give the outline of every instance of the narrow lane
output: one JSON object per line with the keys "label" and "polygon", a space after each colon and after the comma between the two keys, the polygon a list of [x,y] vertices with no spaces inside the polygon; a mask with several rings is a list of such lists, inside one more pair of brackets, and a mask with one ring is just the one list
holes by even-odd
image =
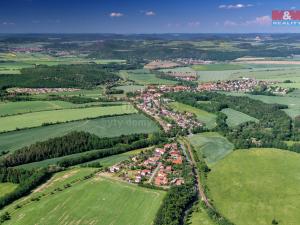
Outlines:
{"label": "narrow lane", "polygon": [[193,167],[194,172],[196,177],[196,183],[199,197],[203,202],[204,200],[205,205],[210,208],[213,208],[204,192],[203,188],[201,184],[200,175],[198,170],[196,161],[195,161],[192,149],[189,142],[184,138],[181,138],[181,139],[187,147],[187,149],[191,157],[191,164]]}

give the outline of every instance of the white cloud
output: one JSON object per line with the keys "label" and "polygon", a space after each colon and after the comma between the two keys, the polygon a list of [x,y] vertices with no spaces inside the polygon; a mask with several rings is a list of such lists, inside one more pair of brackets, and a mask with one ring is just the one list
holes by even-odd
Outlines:
{"label": "white cloud", "polygon": [[190,27],[197,27],[201,24],[200,23],[199,21],[190,21],[192,22],[188,22],[187,25]]}
{"label": "white cloud", "polygon": [[254,5],[252,4],[237,4],[233,5],[232,4],[228,5],[219,5],[219,8],[222,9],[238,9],[251,7]]}
{"label": "white cloud", "polygon": [[13,22],[4,21],[3,23],[2,21],[2,25],[15,25],[15,23]]}
{"label": "white cloud", "polygon": [[111,14],[110,12],[110,17],[121,17],[125,14],[123,14],[119,12],[112,12]]}
{"label": "white cloud", "polygon": [[256,17],[255,20],[246,21],[246,23],[244,24],[249,25],[255,24],[258,25],[271,25],[272,21],[271,17],[267,15],[264,16]]}
{"label": "white cloud", "polygon": [[147,16],[155,16],[157,14],[153,11],[146,11],[145,14]]}
{"label": "white cloud", "polygon": [[238,24],[236,22],[228,20],[227,19],[224,23],[224,26],[237,26]]}

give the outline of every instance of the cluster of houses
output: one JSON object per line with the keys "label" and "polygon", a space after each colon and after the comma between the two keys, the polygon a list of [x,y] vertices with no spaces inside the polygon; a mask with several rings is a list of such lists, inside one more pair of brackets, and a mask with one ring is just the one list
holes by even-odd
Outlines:
{"label": "cluster of houses", "polygon": [[179,85],[171,86],[173,85],[160,85],[162,86],[151,88],[147,91],[150,92],[155,92],[153,93],[157,92],[157,88],[158,90],[158,91],[162,93],[175,92],[187,91],[191,91],[191,88],[187,86]]}
{"label": "cluster of houses", "polygon": [[28,53],[41,52],[43,51],[43,48],[37,47],[18,47],[10,49],[11,52],[14,53]]}
{"label": "cluster of houses", "polygon": [[198,89],[200,91],[220,91],[233,92],[231,91],[240,92],[249,92],[254,91],[256,87],[261,86],[265,86],[269,85],[274,84],[273,82],[263,81],[258,80],[249,78],[242,78],[244,79],[237,80],[219,81],[199,84]]}
{"label": "cluster of houses", "polygon": [[[165,155],[166,153],[168,157],[165,160],[160,166],[156,176],[155,177],[154,184],[158,186],[162,186],[171,184],[172,185],[180,185],[184,183],[184,182],[183,178],[176,176],[176,173],[171,165],[181,165],[183,162],[183,158],[178,148],[177,143],[174,143],[170,144],[166,144],[163,149],[157,149],[164,152]],[[175,173],[175,176],[171,176],[174,175]]]}
{"label": "cluster of houses", "polygon": [[158,121],[165,131],[165,132],[169,132],[176,125],[182,129],[188,130],[190,132],[195,128],[203,127],[203,123],[197,120],[192,113],[183,113],[172,110],[167,104],[170,100],[162,97],[162,93],[160,92],[165,92],[176,89],[176,85],[172,88],[166,86],[162,86],[157,89],[153,87],[154,88],[149,88],[144,91],[140,93],[140,95],[134,97],[134,100],[138,108]]}
{"label": "cluster of houses", "polygon": [[[109,168],[109,172],[116,174],[124,180],[131,183],[147,183],[152,184],[158,186],[163,186],[180,185],[184,183],[184,180],[181,176],[181,169],[178,165],[182,165],[184,160],[176,142],[171,144],[166,144],[161,148],[156,148],[150,152],[146,153],[143,152],[133,157],[129,160],[113,166]],[[177,165],[176,169],[174,165]]]}
{"label": "cluster of houses", "polygon": [[267,87],[265,91],[268,92],[269,92],[276,95],[285,95],[292,91],[294,89],[290,88],[285,88],[277,86],[271,86]]}
{"label": "cluster of houses", "polygon": [[174,61],[182,65],[202,65],[211,64],[214,62],[212,61],[208,61],[199,59],[187,58],[179,58],[175,60]]}
{"label": "cluster of houses", "polygon": [[19,93],[36,94],[43,94],[52,93],[69,92],[78,91],[81,89],[71,88],[16,88],[8,90],[10,91],[8,92],[12,93]]}

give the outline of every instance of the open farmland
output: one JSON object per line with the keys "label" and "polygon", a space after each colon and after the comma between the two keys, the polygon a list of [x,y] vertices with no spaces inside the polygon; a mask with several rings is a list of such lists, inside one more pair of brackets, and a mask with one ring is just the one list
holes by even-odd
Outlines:
{"label": "open farmland", "polygon": [[12,131],[17,129],[26,128],[37,127],[42,125],[45,123],[51,123],[64,122],[84,119],[87,118],[94,118],[102,116],[110,116],[124,114],[128,114],[135,113],[136,111],[133,106],[129,105],[122,105],[120,106],[94,107],[88,108],[70,109],[66,109],[50,111],[36,112],[27,114],[12,116],[4,117],[0,118],[0,122],[1,126],[0,131]]}
{"label": "open farmland", "polygon": [[[33,65],[29,65],[25,63],[21,62],[8,62],[2,61],[4,62],[0,62],[0,74],[20,74],[20,70],[23,68],[28,68],[33,67]],[[1,57],[0,59],[1,61]]]}
{"label": "open farmland", "polygon": [[235,70],[213,71],[206,70],[198,71],[199,82],[206,82],[222,80],[232,80],[239,79],[244,77],[256,79],[261,80],[272,81],[276,80],[277,81],[282,82],[286,80],[290,80],[294,82],[300,82],[300,78],[299,71],[300,73],[300,68],[295,66],[285,66],[283,65],[279,66],[261,65],[257,66],[249,65],[244,65],[245,67],[244,69],[240,68]]}
{"label": "open farmland", "polygon": [[204,156],[206,161],[208,165],[211,165],[216,163],[223,158],[232,152],[234,145],[231,143],[225,138],[219,134],[214,132],[209,132],[205,133],[202,133],[194,135],[188,138],[192,146],[194,147],[198,154],[200,154]]}
{"label": "open farmland", "polygon": [[118,64],[122,64],[126,63],[126,60],[110,59],[102,59],[104,60],[98,59],[94,60],[81,57],[77,56],[59,57],[54,57],[47,54],[39,53],[32,53],[28,54],[24,53],[11,54],[9,53],[5,54],[0,52],[0,74],[20,74],[20,70],[23,68],[31,68],[37,65],[43,65],[54,66],[59,65],[82,64],[94,63],[99,64],[109,64],[113,63]]}
{"label": "open farmland", "polygon": [[209,129],[214,128],[216,125],[216,115],[205,111],[188,105],[181,103],[177,102],[173,102],[169,104],[171,105],[170,106],[175,109],[175,110],[181,112],[185,112],[183,111],[194,113],[199,121],[204,122]]}
{"label": "open farmland", "polygon": [[300,80],[300,76],[299,71],[300,73],[300,69],[299,67],[287,66],[283,66],[281,67],[265,68],[259,69],[259,68],[251,70],[247,72],[247,71],[235,74],[234,75],[233,77],[246,77],[253,78],[261,80],[274,81],[274,80],[282,82],[286,80],[290,80],[294,82],[299,82]]}
{"label": "open farmland", "polygon": [[158,78],[155,74],[151,73],[149,70],[143,69],[137,69],[139,70],[122,71],[120,76],[123,78],[134,81],[135,82],[138,84],[142,85],[157,84],[176,84],[176,82],[174,81],[167,80]]}
{"label": "open farmland", "polygon": [[120,90],[122,90],[126,93],[131,92],[135,92],[139,90],[144,90],[145,88],[145,86],[139,85],[128,85],[124,86],[121,86],[115,87],[115,89]]}
{"label": "open farmland", "polygon": [[159,131],[159,127],[150,119],[141,114],[130,114],[132,115],[127,115],[92,119],[52,125],[17,131],[0,134],[0,149],[11,151],[14,151],[22,147],[27,146],[39,141],[44,141],[50,138],[62,136],[72,131],[83,131],[92,133],[100,137],[111,137],[136,133],[150,133]]}
{"label": "open farmland", "polygon": [[[5,224],[21,225],[26,224],[30,225],[37,224],[98,224],[102,225],[111,224],[122,224],[126,225],[137,224],[152,224],[156,213],[163,199],[165,192],[156,190],[142,188],[135,185],[125,183],[96,175],[96,177],[87,180],[83,180],[73,184],[71,187],[59,192],[42,197],[39,201],[26,205],[19,209],[11,213],[12,219]],[[46,193],[55,186],[63,187],[62,183],[67,176],[70,181],[70,176],[75,173],[74,170],[57,174],[55,178],[50,180],[45,187],[45,189],[41,189],[41,193]],[[50,183],[58,179],[54,185]]]}
{"label": "open farmland", "polygon": [[88,89],[82,89],[77,91],[63,92],[53,93],[43,94],[33,95],[31,96],[32,98],[41,99],[41,100],[48,97],[49,95],[64,96],[62,97],[66,96],[69,97],[74,96],[85,97],[94,98],[96,99],[103,96],[103,89],[100,87],[96,87],[98,88]]}
{"label": "open farmland", "polygon": [[11,193],[13,191],[18,187],[18,185],[13,183],[0,183],[0,198],[6,195],[7,194]]}
{"label": "open farmland", "polygon": [[69,102],[61,101],[25,101],[23,102],[14,102],[0,103],[0,116],[2,116],[18,114],[28,113],[40,111],[45,111],[61,109],[85,107],[91,105],[96,105],[100,103],[75,104]]}
{"label": "open farmland", "polygon": [[182,73],[189,72],[195,72],[195,70],[190,67],[175,67],[177,68],[162,69],[158,71],[167,72],[184,72]]}
{"label": "open farmland", "polygon": [[275,85],[285,88],[293,88],[300,89],[300,82],[293,82],[291,83],[278,83]]}
{"label": "open farmland", "polygon": [[240,225],[251,225],[255,224],[260,225],[271,224],[273,219],[276,219],[280,224],[299,225],[300,217],[299,211],[300,207],[300,192],[299,188],[300,182],[300,154],[274,149],[254,149],[252,150],[239,150],[234,152],[213,166],[208,178],[208,185],[212,199],[214,199],[214,205],[220,212],[235,224]]}
{"label": "open farmland", "polygon": [[246,67],[246,66],[235,64],[209,64],[207,65],[194,65],[192,68],[197,71],[219,71],[232,70],[236,70],[245,69]]}
{"label": "open farmland", "polygon": [[293,60],[295,61],[291,60],[293,61],[285,60],[249,60],[251,61],[244,60],[243,63],[253,64],[266,65],[300,65],[300,61],[297,61]]}
{"label": "open farmland", "polygon": [[242,123],[251,121],[258,122],[258,120],[257,119],[250,116],[241,112],[234,110],[230,108],[225,108],[227,109],[223,109],[222,112],[227,115],[228,119],[227,117],[226,123],[227,123],[229,127],[233,127],[237,126]]}
{"label": "open farmland", "polygon": [[195,210],[193,212],[188,224],[193,225],[215,225],[215,224],[209,217],[207,213],[199,203],[195,208]]}

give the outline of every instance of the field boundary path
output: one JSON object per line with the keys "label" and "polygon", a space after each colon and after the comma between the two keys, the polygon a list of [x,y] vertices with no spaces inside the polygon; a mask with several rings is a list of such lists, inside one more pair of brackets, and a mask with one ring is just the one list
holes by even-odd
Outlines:
{"label": "field boundary path", "polygon": [[204,202],[206,206],[212,209],[213,207],[210,203],[203,189],[203,187],[201,183],[200,176],[197,166],[197,164],[194,158],[194,157],[190,144],[185,138],[181,138],[182,142],[184,143],[183,146],[185,145],[186,146],[188,151],[191,158],[191,160],[190,162],[193,168],[194,173],[196,178],[196,185],[199,198]]}

